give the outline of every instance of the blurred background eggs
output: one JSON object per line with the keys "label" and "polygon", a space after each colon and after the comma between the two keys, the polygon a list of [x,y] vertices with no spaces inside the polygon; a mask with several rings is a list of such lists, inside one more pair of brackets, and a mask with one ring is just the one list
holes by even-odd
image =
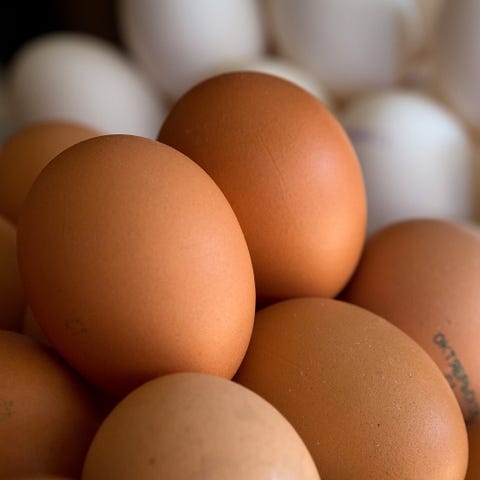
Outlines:
{"label": "blurred background eggs", "polygon": [[478,311],[480,192],[480,0],[45,0],[41,2],[1,2],[0,81],[0,358],[0,458],[0,478],[66,480],[187,478],[297,478],[331,480],[478,480],[480,397]]}

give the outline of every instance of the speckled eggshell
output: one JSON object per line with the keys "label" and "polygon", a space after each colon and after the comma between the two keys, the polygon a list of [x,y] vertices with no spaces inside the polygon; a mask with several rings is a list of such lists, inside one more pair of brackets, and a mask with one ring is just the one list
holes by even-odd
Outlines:
{"label": "speckled eggshell", "polygon": [[25,308],[25,302],[23,288],[20,277],[17,263],[16,244],[16,229],[9,221],[0,215],[0,329],[15,330],[20,330],[22,325],[23,316]]}
{"label": "speckled eggshell", "polygon": [[366,200],[363,179],[357,158],[346,134],[331,112],[317,99],[298,86],[278,77],[258,72],[233,72],[212,77],[189,91],[174,105],[160,131],[158,139],[180,150],[205,169],[220,187],[231,204],[243,229],[252,257],[258,297],[262,301],[310,295],[333,296],[344,286],[356,265],[363,245],[366,223]]}
{"label": "speckled eggshell", "polygon": [[81,480],[190,480],[197,479],[220,480],[294,480],[320,480],[311,456],[304,444],[294,429],[278,411],[258,395],[231,381],[210,375],[190,373],[177,373],[153,380],[143,385],[122,400],[106,419],[95,436],[86,458]]}
{"label": "speckled eggshell", "polygon": [[466,421],[480,421],[480,359],[479,355],[480,327],[480,297],[478,293],[480,282],[480,235],[474,226],[435,219],[416,219],[396,223],[382,229],[367,242],[361,261],[355,274],[342,296],[345,300],[363,307],[383,317],[401,329],[421,345],[436,362],[450,383],[462,408]]}
{"label": "speckled eggshell", "polygon": [[96,405],[90,390],[70,368],[50,349],[18,333],[0,330],[0,478],[6,478],[25,475],[43,474],[79,476],[86,452],[102,418],[100,410]]}
{"label": "speckled eggshell", "polygon": [[302,298],[277,303],[257,312],[252,339],[244,361],[234,379],[272,403],[291,423],[301,436],[313,456],[322,479],[333,480],[463,480],[467,465],[468,450],[466,430],[460,408],[446,380],[431,358],[407,335],[380,317],[356,306],[332,299]]}
{"label": "speckled eggshell", "polygon": [[121,396],[148,380],[162,374],[177,371],[199,371],[231,378],[241,362],[251,336],[255,305],[255,288],[251,261],[245,239],[234,213],[221,191],[201,168],[178,151],[150,139],[126,135],[106,135],[76,144],[60,154],[43,170],[31,189],[18,224],[18,250],[19,264],[28,302],[35,318],[53,345],[69,363],[100,389]]}
{"label": "speckled eggshell", "polygon": [[0,155],[0,212],[16,224],[22,205],[34,181],[40,172],[55,156],[68,147],[85,139],[99,135],[100,133],[88,127],[74,123],[64,122],[41,122],[28,125],[20,129],[6,140]]}

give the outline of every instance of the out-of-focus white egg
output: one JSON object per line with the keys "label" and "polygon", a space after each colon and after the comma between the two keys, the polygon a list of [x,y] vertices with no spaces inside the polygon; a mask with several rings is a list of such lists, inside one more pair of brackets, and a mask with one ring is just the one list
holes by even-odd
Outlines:
{"label": "out-of-focus white egg", "polygon": [[233,63],[221,66],[217,69],[215,73],[220,73],[239,70],[254,71],[274,75],[290,81],[298,85],[315,96],[325,104],[331,106],[331,100],[329,94],[311,74],[300,67],[287,60],[280,57],[269,56],[265,56],[252,61]]}
{"label": "out-of-focus white egg", "polygon": [[472,141],[461,122],[445,107],[426,95],[413,91],[404,91],[399,89],[367,95],[351,102],[340,115],[340,119],[346,130],[359,157],[365,180],[368,202],[368,232],[372,233],[382,227],[399,220],[416,217],[431,217],[449,219],[471,219],[474,214],[474,188],[473,148]]}
{"label": "out-of-focus white egg", "polygon": [[340,96],[347,96],[371,89],[393,84],[400,78],[410,57],[422,45],[422,19],[419,6],[415,0],[330,0],[271,0],[270,11],[277,46],[279,51],[312,71],[327,89]]}
{"label": "out-of-focus white egg", "polygon": [[17,52],[9,69],[9,95],[13,114],[20,125],[43,120],[67,120],[85,124],[105,133],[125,133],[154,138],[157,133],[165,114],[161,101],[154,88],[139,69],[123,54],[113,46],[104,41],[85,34],[69,33],[52,33],[34,39],[26,44]]}
{"label": "out-of-focus white egg", "polygon": [[479,98],[480,78],[480,0],[446,0],[444,7],[441,12],[435,44],[436,76],[438,87],[444,97],[459,113],[463,118],[480,131],[480,102]]}
{"label": "out-of-focus white egg", "polygon": [[255,0],[120,0],[119,5],[119,23],[124,42],[138,61],[156,82],[173,100],[222,64],[255,58],[265,50],[265,42],[260,7]]}

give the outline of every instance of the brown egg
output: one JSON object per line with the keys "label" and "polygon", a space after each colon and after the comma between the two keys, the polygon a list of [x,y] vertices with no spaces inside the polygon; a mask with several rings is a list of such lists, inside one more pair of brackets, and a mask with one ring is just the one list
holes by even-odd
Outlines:
{"label": "brown egg", "polygon": [[72,370],[68,368],[53,351],[23,335],[5,330],[0,332],[0,478],[44,474],[75,476],[79,475],[87,449],[101,420],[100,413],[93,400],[89,390]]}
{"label": "brown egg", "polygon": [[25,307],[25,303],[23,289],[18,270],[16,250],[16,231],[14,226],[0,215],[0,329],[17,330],[21,329],[23,314]]}
{"label": "brown egg", "polygon": [[478,480],[480,477],[480,422],[469,425],[467,428],[469,443],[469,461],[468,465],[467,474],[465,480]]}
{"label": "brown egg", "polygon": [[106,419],[98,431],[87,454],[81,480],[190,480],[197,479],[220,480],[294,480],[320,480],[310,454],[295,430],[278,411],[258,395],[231,381],[210,375],[191,373],[177,373],[159,378],[146,383],[122,400]]}
{"label": "brown egg", "polygon": [[22,205],[32,184],[40,172],[55,156],[68,147],[83,140],[101,134],[90,128],[73,123],[59,122],[43,122],[30,125],[19,130],[6,141],[0,155],[0,213],[16,223]]}
{"label": "brown egg", "polygon": [[251,335],[255,305],[255,292],[252,265],[245,239],[234,213],[221,191],[201,168],[182,154],[153,140],[127,135],[109,135],[87,140],[68,149],[54,159],[42,172],[30,191],[18,225],[18,256],[27,298],[35,318],[53,345],[76,369],[97,386],[113,394],[122,395],[144,382],[161,374],[178,371],[194,371],[210,373],[231,378],[241,363]]}
{"label": "brown egg", "polygon": [[226,195],[242,226],[252,257],[258,297],[263,301],[309,295],[334,296],[346,283],[357,263],[363,245],[366,223],[366,200],[363,179],[358,161],[350,142],[337,120],[321,102],[298,86],[280,78],[256,72],[235,72],[213,77],[198,85],[188,92],[174,105],[159,134],[159,140],[183,152],[207,171]]}
{"label": "brown egg", "polygon": [[461,411],[447,382],[434,362],[412,339],[383,319],[363,309],[337,300],[314,298],[286,300],[257,312],[252,339],[244,361],[235,378],[241,384],[253,390],[275,406],[293,425],[311,452],[322,480],[426,480],[463,480],[466,471],[468,451],[466,431]]}
{"label": "brown egg", "polygon": [[480,421],[480,359],[478,346],[480,341],[480,298],[478,290],[480,283],[480,235],[471,227],[441,220],[429,219],[418,219],[396,223],[385,228],[369,239],[357,271],[342,297],[383,317],[404,331],[421,345],[436,362],[448,380],[461,406],[466,421]]}

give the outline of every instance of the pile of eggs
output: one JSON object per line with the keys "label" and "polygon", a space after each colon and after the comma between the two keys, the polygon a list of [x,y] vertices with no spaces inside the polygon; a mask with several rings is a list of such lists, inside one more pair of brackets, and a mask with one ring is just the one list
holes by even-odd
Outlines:
{"label": "pile of eggs", "polygon": [[480,0],[119,0],[116,5],[122,47],[85,33],[57,32],[34,38],[20,48],[3,73],[0,112],[0,478],[12,480],[294,479],[315,480],[477,480],[480,476],[480,297],[480,232],[478,227],[480,108]]}

